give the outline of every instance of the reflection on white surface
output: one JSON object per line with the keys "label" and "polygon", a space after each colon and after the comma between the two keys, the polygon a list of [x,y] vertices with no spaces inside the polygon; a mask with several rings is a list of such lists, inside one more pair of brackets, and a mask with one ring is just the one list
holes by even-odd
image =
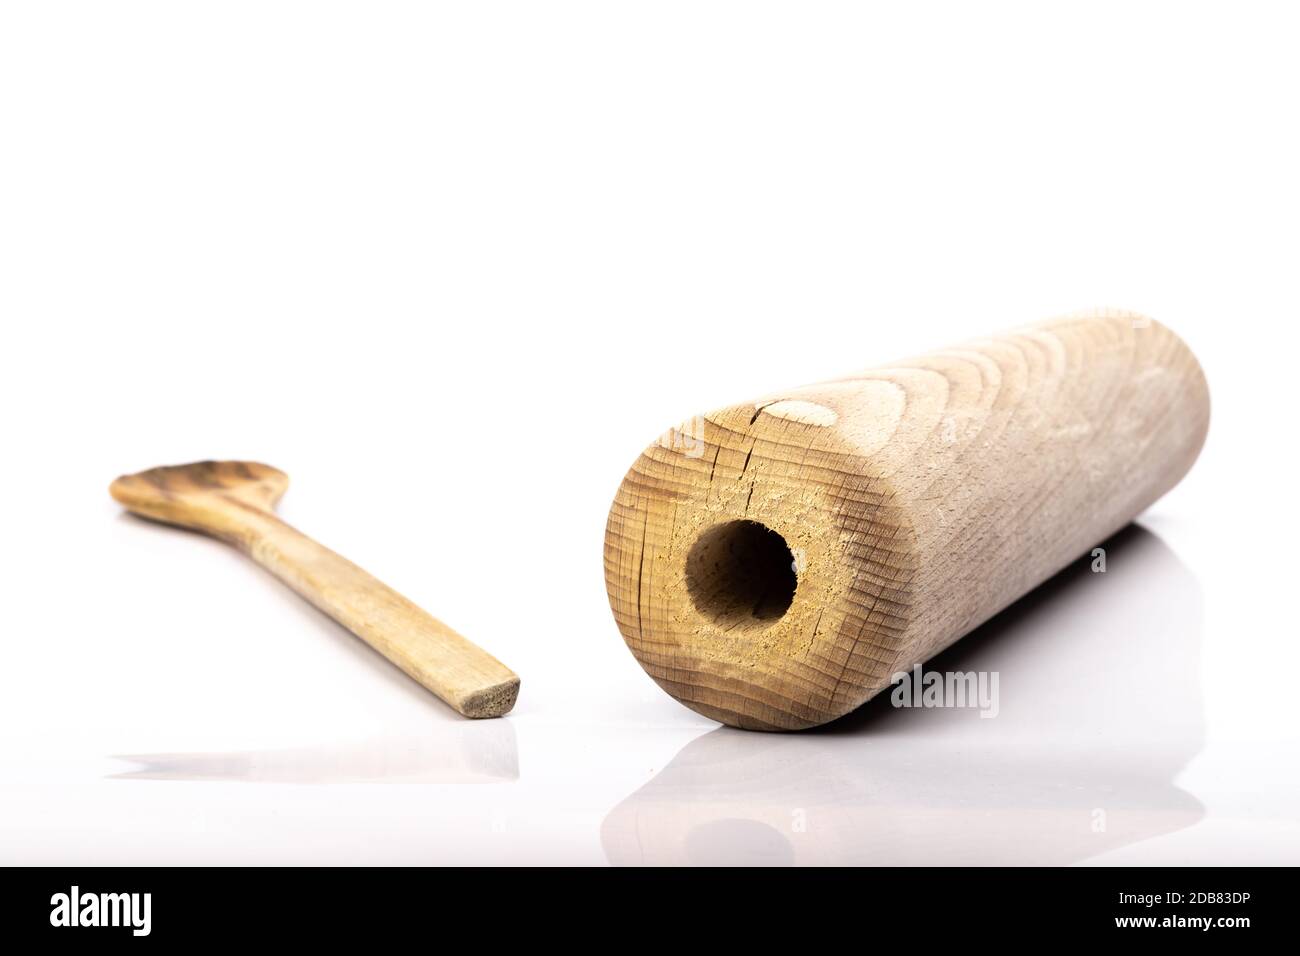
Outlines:
{"label": "reflection on white surface", "polygon": [[311,784],[332,783],[500,783],[519,779],[517,746],[514,728],[507,719],[430,724],[427,734],[403,740],[383,739],[325,747],[238,751],[124,755],[117,758],[138,765],[137,769],[111,775],[114,780],[173,780]]}
{"label": "reflection on white surface", "polygon": [[1186,828],[1204,816],[1203,805],[1172,782],[1205,742],[1199,670],[1203,610],[1199,583],[1162,541],[1141,526],[1131,526],[1106,543],[1107,572],[1094,574],[1082,560],[929,663],[926,669],[1000,672],[1000,713],[983,720],[975,709],[898,710],[883,693],[856,713],[820,730],[792,735],[754,734],[723,727],[689,743],[660,773],[608,813],[600,832],[605,853],[613,864],[1067,864],[1144,839]]}

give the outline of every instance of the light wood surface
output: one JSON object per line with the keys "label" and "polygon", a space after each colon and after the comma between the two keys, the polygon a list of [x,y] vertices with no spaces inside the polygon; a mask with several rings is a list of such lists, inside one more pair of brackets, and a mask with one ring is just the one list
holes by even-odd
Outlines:
{"label": "light wood surface", "polygon": [[250,462],[206,462],[157,468],[116,479],[109,488],[113,497],[137,515],[205,533],[235,545],[328,615],[353,632],[465,717],[482,718],[502,716],[514,707],[520,679],[501,662],[352,563],[281,521],[272,511],[289,483],[286,474],[266,465]]}
{"label": "light wood surface", "polygon": [[617,625],[637,660],[663,689],[698,712],[736,727],[767,730],[808,728],[846,714],[889,685],[894,674],[924,662],[1128,523],[1181,479],[1200,452],[1208,427],[1209,399],[1204,375],[1190,350],[1165,326],[1133,313],[1105,312],[1059,319],[824,383],[792,389],[717,410],[669,431],[642,453],[619,488],[608,518],[605,545],[606,588]]}

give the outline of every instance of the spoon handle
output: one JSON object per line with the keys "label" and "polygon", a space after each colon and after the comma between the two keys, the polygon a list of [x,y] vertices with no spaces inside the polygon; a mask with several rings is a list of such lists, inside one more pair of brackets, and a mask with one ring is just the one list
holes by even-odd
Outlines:
{"label": "spoon handle", "polygon": [[245,552],[313,605],[371,645],[377,651],[464,716],[471,718],[499,717],[513,709],[520,683],[517,675],[491,655],[353,563],[285,523],[269,512],[247,514],[249,527],[238,543]]}

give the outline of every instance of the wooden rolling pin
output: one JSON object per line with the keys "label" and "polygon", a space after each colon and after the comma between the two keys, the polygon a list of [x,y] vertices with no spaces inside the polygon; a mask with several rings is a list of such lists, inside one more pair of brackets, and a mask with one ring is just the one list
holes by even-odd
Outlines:
{"label": "wooden rolling pin", "polygon": [[1189,348],[1170,330],[1139,314],[1109,312],[1059,319],[821,384],[792,389],[720,409],[669,431],[641,455],[620,486],[609,515],[605,543],[606,587],[616,623],[640,664],[664,690],[699,713],[737,727],[766,730],[804,729],[843,716],[889,685],[893,676],[927,660],[1125,525],[1179,481],[1199,454],[1209,423],[1209,399],[1205,377]]}
{"label": "wooden rolling pin", "polygon": [[109,488],[113,497],[132,512],[151,519],[196,530],[235,545],[326,614],[358,636],[464,716],[472,718],[499,717],[512,710],[518,694],[519,678],[498,660],[349,561],[281,521],[272,511],[289,484],[287,474],[263,464],[237,461],[205,462],[156,468],[116,479]]}

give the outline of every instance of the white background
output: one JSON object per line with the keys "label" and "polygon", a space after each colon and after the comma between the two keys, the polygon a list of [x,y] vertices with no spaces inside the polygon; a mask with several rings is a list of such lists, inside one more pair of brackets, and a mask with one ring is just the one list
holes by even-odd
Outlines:
{"label": "white background", "polygon": [[[1295,7],[1261,3],[982,4],[662,3],[6,3],[0,10],[0,390],[3,407],[3,650],[0,659],[0,863],[856,862],[1231,863],[1299,862],[1294,411],[1300,292],[1300,64]],[[1209,441],[1193,472],[1112,552],[1107,575],[1073,574],[952,660],[1001,673],[1001,715],[876,709],[829,732],[777,737],[720,729],[661,694],[625,650],[605,602],[600,556],[606,509],[626,466],[664,427],[695,412],[1071,310],[1100,304],[1143,310],[1181,333],[1205,365],[1215,406]],[[293,476],[281,515],[373,572],[507,661],[524,680],[518,707],[505,721],[465,722],[226,545],[124,516],[105,490],[118,473],[212,457],[266,460]]]}

